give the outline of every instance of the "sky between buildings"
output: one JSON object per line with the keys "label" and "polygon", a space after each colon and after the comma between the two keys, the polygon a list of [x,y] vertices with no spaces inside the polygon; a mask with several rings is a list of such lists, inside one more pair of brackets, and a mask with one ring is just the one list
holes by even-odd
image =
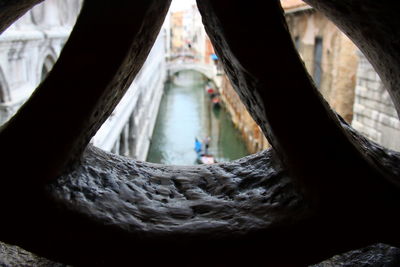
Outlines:
{"label": "sky between buildings", "polygon": [[197,2],[194,0],[173,0],[170,7],[172,12],[180,11],[188,9],[194,4]]}

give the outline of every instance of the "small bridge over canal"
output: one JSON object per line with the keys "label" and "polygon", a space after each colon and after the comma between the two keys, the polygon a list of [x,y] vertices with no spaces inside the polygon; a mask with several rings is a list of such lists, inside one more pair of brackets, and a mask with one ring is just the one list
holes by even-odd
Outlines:
{"label": "small bridge over canal", "polygon": [[190,70],[199,72],[211,80],[215,80],[215,79],[217,75],[217,69],[214,64],[209,64],[194,62],[189,62],[173,61],[168,63],[167,62],[167,67],[168,75],[171,76],[178,72]]}

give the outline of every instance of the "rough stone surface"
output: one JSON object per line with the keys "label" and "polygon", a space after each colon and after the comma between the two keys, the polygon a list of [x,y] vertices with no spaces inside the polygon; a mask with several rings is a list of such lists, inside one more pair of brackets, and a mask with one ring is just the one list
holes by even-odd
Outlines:
{"label": "rough stone surface", "polygon": [[23,15],[31,8],[35,5],[43,1],[44,0],[20,0],[16,1],[12,0],[1,0],[0,3],[0,22],[1,20],[0,27],[0,33],[2,32],[16,20]]}
{"label": "rough stone surface", "polygon": [[[5,140],[9,137],[20,139],[17,147],[6,142],[0,142],[4,152],[10,160],[18,161],[20,150],[25,150],[25,156],[30,158],[27,169],[21,169],[10,165],[10,169],[22,171],[29,169],[30,175],[41,176],[44,181],[53,176],[67,165],[75,161],[85,148],[92,137],[111,113],[128,88],[135,76],[142,66],[157,36],[168,8],[169,2],[143,1],[139,3],[127,1],[119,3],[112,3],[108,1],[85,1],[76,26],[71,35],[51,73],[19,111],[0,132],[1,140]],[[42,160],[48,163],[49,169],[41,164]],[[26,177],[28,173],[19,173],[20,177]],[[52,103],[46,104],[46,99],[53,99]],[[40,157],[34,156],[38,151],[42,151]],[[112,11],[119,15],[113,18]],[[104,39],[104,32],[109,34]],[[73,109],[70,103],[74,103]],[[57,138],[53,137],[57,132]]]}
{"label": "rough stone surface", "polygon": [[400,123],[393,103],[381,80],[367,60],[360,52],[360,63],[357,75],[357,81],[354,111],[355,115],[352,125],[357,130],[373,141],[391,149],[400,150],[400,144],[399,140],[400,134]]}
{"label": "rough stone surface", "polygon": [[214,235],[215,238],[224,233],[223,228],[240,236],[255,229],[261,229],[285,219],[279,215],[301,212],[303,205],[302,198],[295,190],[291,181],[278,163],[274,163],[272,151],[264,152],[229,163],[223,163],[215,165],[201,165],[194,167],[186,167],[166,166],[143,162],[136,162],[130,159],[109,154],[90,146],[85,154],[81,165],[72,172],[58,179],[50,188],[51,194],[70,209],[86,206],[90,217],[102,220],[107,224],[129,225],[130,231],[140,231],[149,235],[161,235],[171,232]]}
{"label": "rough stone surface", "polygon": [[[302,266],[319,262],[334,255],[379,242],[400,246],[399,226],[399,154],[385,149],[361,137],[332,112],[314,87],[293,45],[278,1],[255,2],[250,5],[243,1],[229,1],[229,13],[226,7],[227,1],[200,0],[198,4],[211,39],[235,88],[254,118],[267,135],[274,149],[230,163],[196,167],[163,166],[125,159],[90,147],[82,153],[92,135],[109,114],[143,63],[169,5],[169,1],[127,1],[87,0],[75,31],[65,49],[59,62],[27,106],[0,131],[1,162],[4,179],[0,180],[0,203],[3,216],[0,229],[1,240],[57,261],[74,265],[125,266],[133,261],[138,265],[205,266],[243,266],[247,265]],[[382,62],[387,66],[386,82],[397,82],[398,72],[392,73],[398,58],[396,51],[374,47],[371,39],[353,32],[361,45],[368,44],[371,51],[386,57]],[[344,9],[359,1],[310,1],[325,4],[325,12],[335,11],[345,20],[351,14]],[[111,21],[125,26],[123,33],[112,35],[117,39],[107,40],[101,33],[111,27]],[[363,0],[367,11],[373,12],[377,6],[390,14],[391,10],[373,0]],[[394,20],[382,20],[382,14],[372,13],[381,26],[398,24],[397,13]],[[87,38],[102,38],[96,51],[87,49]],[[62,105],[71,98],[76,101],[76,111]],[[22,144],[21,134],[29,134],[36,138]],[[274,42],[262,42],[259,35],[274,36]],[[41,124],[31,127],[33,118],[42,118]],[[88,80],[87,73],[81,74],[82,68],[98,79]],[[350,25],[351,29],[361,29],[360,23]],[[122,48],[105,53],[110,47]],[[65,75],[76,80],[65,81]],[[267,54],[259,51],[274,51]]]}
{"label": "rough stone surface", "polygon": [[[140,162],[106,153],[93,147],[89,147],[84,156],[80,165],[73,171],[59,179],[47,188],[51,198],[64,208],[63,214],[83,214],[89,218],[90,224],[82,229],[76,229],[74,224],[64,230],[68,233],[80,231],[86,232],[80,243],[92,248],[84,250],[85,255],[79,255],[81,250],[80,245],[74,243],[75,248],[69,252],[81,257],[101,252],[109,255],[120,254],[116,251],[136,251],[135,261],[142,263],[153,253],[160,255],[160,259],[153,259],[154,263],[163,261],[167,265],[181,265],[195,257],[200,249],[204,255],[204,259],[198,259],[195,265],[201,266],[214,257],[215,263],[244,263],[247,259],[239,256],[234,259],[219,259],[218,255],[223,255],[229,251],[256,251],[268,248],[272,259],[277,247],[287,246],[278,239],[285,239],[284,228],[289,222],[302,220],[308,216],[301,196],[295,189],[291,180],[281,168],[278,160],[270,151],[247,157],[234,162],[208,166],[185,167],[169,166]],[[180,257],[171,261],[163,258],[174,250],[180,251]],[[107,226],[100,236],[96,236],[97,229],[93,227],[98,221]],[[267,244],[260,246],[265,235],[276,240],[273,247]],[[108,242],[115,239],[122,242],[111,246]],[[119,262],[126,262],[126,256],[120,255]],[[58,243],[64,238],[58,235],[54,241]],[[99,258],[109,263],[107,256]],[[276,233],[267,229],[271,227],[276,229]],[[125,238],[133,241],[129,244],[126,243]],[[257,256],[253,260],[260,261]],[[249,241],[248,235],[252,236]]]}
{"label": "rough stone surface", "polygon": [[314,77],[315,61],[315,42],[316,38],[322,39],[321,74],[321,79],[318,89],[332,108],[346,120],[351,123],[353,115],[354,90],[356,82],[357,62],[357,48],[339,29],[320,12],[311,9],[307,9],[303,11],[293,12],[286,12],[285,14],[291,34],[297,44],[297,48],[306,67],[309,73]]}
{"label": "rough stone surface", "polygon": [[357,266],[362,267],[379,267],[377,266],[394,267],[399,266],[400,262],[400,249],[380,243],[360,249],[337,255],[327,260],[315,265],[309,267],[351,267]]}
{"label": "rough stone surface", "polygon": [[[80,7],[80,0],[74,0],[66,2],[54,0],[50,0],[35,6],[30,10],[3,33],[0,38],[0,126],[9,119],[27,99],[38,85],[52,68],[58,57],[63,46],[67,40],[79,13]],[[53,11],[63,10],[62,14]]]}
{"label": "rough stone surface", "polygon": [[[309,4],[326,15],[330,19],[347,35],[348,35],[363,53],[377,72],[392,98],[398,114],[400,107],[400,88],[399,84],[400,82],[398,74],[400,72],[399,55],[399,44],[400,36],[399,32],[395,30],[399,25],[398,17],[399,7],[394,5],[389,1],[382,1],[378,2],[374,1],[354,0],[336,1],[314,0],[304,0]],[[371,78],[375,77],[376,73],[371,73]]]}
{"label": "rough stone surface", "polygon": [[268,148],[270,146],[261,129],[260,128],[251,116],[244,105],[241,101],[238,95],[233,88],[226,75],[223,75],[220,90],[221,96],[223,100],[224,106],[227,110],[231,116],[232,120],[234,124],[239,130],[244,138],[247,148],[250,153],[256,153]]}
{"label": "rough stone surface", "polygon": [[18,266],[31,267],[68,267],[68,265],[63,264],[54,262],[44,258],[33,254],[17,246],[10,245],[0,242],[0,266],[5,267],[14,267]]}
{"label": "rough stone surface", "polygon": [[[296,177],[305,194],[316,202],[317,207],[337,205],[331,201],[338,200],[335,196],[339,189],[343,194],[343,204],[356,198],[353,192],[350,188],[360,183],[374,185],[379,180],[373,167],[368,165],[372,159],[366,158],[364,149],[341,128],[340,123],[314,86],[295,50],[286,26],[283,14],[275,1],[268,4],[269,16],[264,15],[265,8],[254,6],[250,9],[245,3],[236,3],[231,6],[229,14],[224,11],[225,6],[221,2],[199,1],[198,5],[203,15],[203,21],[216,50],[234,87],[252,115],[266,134],[271,144],[276,150],[280,158]],[[259,35],[275,36],[275,42],[260,42]],[[258,51],[280,51],[280,53],[258,53]],[[339,184],[346,184],[350,187],[343,191]],[[261,66],[259,62],[268,62],[269,64]],[[245,40],[240,37],[244,34],[249,38]],[[325,178],[321,180],[321,172]]]}

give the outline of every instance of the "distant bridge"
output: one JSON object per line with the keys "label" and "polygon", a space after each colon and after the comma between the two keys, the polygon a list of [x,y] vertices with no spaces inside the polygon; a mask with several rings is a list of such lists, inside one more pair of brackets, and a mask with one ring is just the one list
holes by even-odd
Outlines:
{"label": "distant bridge", "polygon": [[217,76],[217,71],[216,67],[212,64],[208,64],[193,62],[170,62],[168,63],[167,64],[167,68],[169,75],[173,75],[178,72],[187,70],[191,70],[196,71],[204,75],[211,80],[215,80],[216,74]]}

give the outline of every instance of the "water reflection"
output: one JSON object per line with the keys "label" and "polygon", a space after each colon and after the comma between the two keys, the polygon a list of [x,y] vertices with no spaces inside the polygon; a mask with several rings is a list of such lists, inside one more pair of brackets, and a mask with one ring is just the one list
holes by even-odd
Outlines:
{"label": "water reflection", "polygon": [[204,76],[196,72],[188,71],[184,71],[176,75],[173,83],[166,84],[165,92],[161,104],[148,156],[147,161],[157,163],[176,165],[191,165],[196,164],[197,155],[194,149],[194,142],[196,137],[202,141],[207,137],[210,137],[210,142],[209,153],[213,155],[218,162],[224,161],[228,161],[242,157],[248,154],[244,143],[240,134],[234,126],[230,119],[229,114],[222,108],[213,108],[211,100],[205,89],[207,81]]}

